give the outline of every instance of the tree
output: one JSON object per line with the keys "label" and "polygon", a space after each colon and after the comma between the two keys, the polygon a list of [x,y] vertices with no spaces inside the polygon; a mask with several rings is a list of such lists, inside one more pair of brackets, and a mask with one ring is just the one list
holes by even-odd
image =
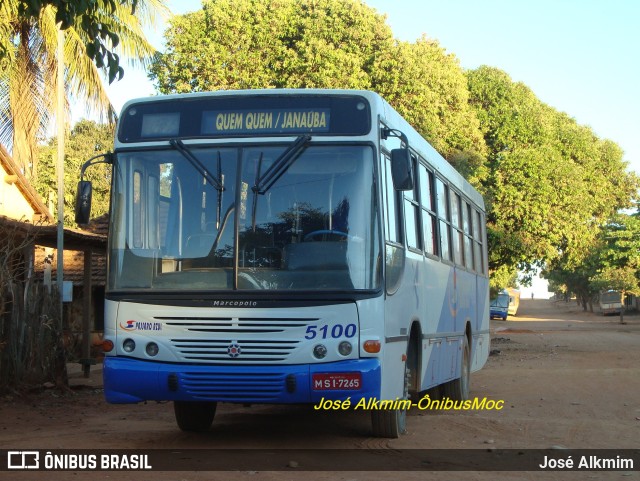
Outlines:
{"label": "tree", "polygon": [[[93,121],[81,120],[72,129],[65,140],[64,215],[64,225],[69,226],[74,226],[75,201],[76,189],[83,163],[91,157],[112,150],[114,134],[114,128],[112,124],[99,124]],[[57,202],[56,172],[55,168],[57,157],[57,138],[51,138],[47,145],[39,148],[40,173],[37,180],[32,183],[40,195],[45,199],[49,199],[54,206]],[[87,170],[85,174],[85,180],[91,180],[93,185],[92,206],[92,213],[94,217],[108,213],[111,178],[111,166],[104,164],[98,164]]]}
{"label": "tree", "polygon": [[597,297],[599,290],[591,281],[592,277],[597,274],[598,251],[597,244],[594,244],[587,255],[579,264],[575,265],[564,257],[560,257],[550,262],[548,267],[542,273],[543,277],[549,281],[549,290],[563,293],[565,297],[574,294],[582,306],[585,311],[589,308],[593,312],[593,302]]}
{"label": "tree", "polygon": [[584,308],[602,291],[611,290],[620,291],[623,295],[627,293],[640,295],[640,219],[639,215],[616,214],[606,223],[598,229],[596,238],[583,257],[578,261],[572,261],[567,257],[561,257],[550,263],[549,267],[543,275],[557,286],[563,286],[566,293],[574,293],[580,300]]}
{"label": "tree", "polygon": [[[78,1],[58,0],[18,0],[14,2],[7,2],[3,7],[8,11],[17,9],[17,16],[30,22],[36,21],[46,7],[53,7],[55,11],[55,21],[63,31],[80,25],[86,36],[85,46],[87,55],[94,61],[97,67],[101,68],[106,65],[110,84],[117,76],[120,80],[125,72],[119,64],[119,56],[114,51],[120,40],[117,29],[113,28],[109,21],[109,16],[116,15],[124,8],[128,8],[133,16],[139,0],[103,0],[99,1],[83,0]],[[10,55],[10,32],[5,25],[0,25],[0,33],[2,37],[0,41],[0,59]]]}
{"label": "tree", "polygon": [[[591,283],[597,291],[612,290],[620,291],[624,300],[626,294],[640,295],[640,213],[633,215],[618,214],[606,225],[601,234],[602,244],[599,254],[599,268],[596,274],[590,278]],[[621,312],[619,321],[623,322],[623,310]]]}
{"label": "tree", "polygon": [[486,177],[486,159],[487,151],[476,113],[470,105],[466,77],[455,56],[447,53],[438,43],[423,36],[415,43],[400,42],[378,55],[370,76],[374,79],[372,87],[394,106],[416,129],[425,138],[477,188]]}
{"label": "tree", "polygon": [[[113,75],[113,63],[101,66],[100,55],[105,55],[91,36],[90,21],[83,15],[73,16],[74,9],[86,6],[92,18],[98,19],[110,31],[113,51],[144,65],[148,64],[155,51],[145,38],[141,28],[145,24],[154,24],[157,13],[166,12],[165,0],[134,0],[138,12],[137,16],[132,15],[131,1],[121,3],[110,0],[71,2],[62,1],[48,2],[34,2],[23,0],[4,0],[0,9],[0,33],[6,34],[4,44],[5,52],[0,63],[0,142],[11,147],[13,156],[28,177],[37,177],[37,143],[47,128],[52,115],[57,77],[56,51],[59,16],[54,4],[62,3],[66,9],[62,16],[70,23],[65,32],[65,83],[67,95],[75,100],[85,101],[90,108],[106,114],[109,119],[115,119],[115,114],[101,81],[99,67],[108,75]],[[88,44],[94,45],[94,50],[86,48]]]}
{"label": "tree", "polygon": [[166,52],[157,56],[152,66],[150,75],[161,93],[175,93],[227,89],[264,88],[368,88],[371,84],[369,73],[376,55],[392,46],[392,34],[383,17],[359,1],[345,0],[210,0],[203,3],[203,10],[174,18],[166,35]]}
{"label": "tree", "polygon": [[598,227],[619,209],[630,205],[639,185],[637,176],[625,171],[627,165],[622,159],[622,151],[611,142],[598,139],[589,128],[580,126],[571,118],[542,103],[525,84],[513,82],[506,73],[494,68],[481,67],[467,74],[471,103],[476,110],[488,149],[488,174],[483,186],[489,206],[488,227],[491,271],[505,265],[529,270],[563,256],[563,264],[574,266],[584,257],[598,233]]}

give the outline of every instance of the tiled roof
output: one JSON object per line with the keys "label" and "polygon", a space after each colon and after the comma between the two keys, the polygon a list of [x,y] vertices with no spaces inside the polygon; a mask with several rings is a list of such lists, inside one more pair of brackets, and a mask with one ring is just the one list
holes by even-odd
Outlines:
{"label": "tiled roof", "polygon": [[[73,251],[65,250],[64,255],[64,266],[63,279],[66,281],[73,281],[74,285],[81,286],[84,284],[84,253],[79,251]],[[104,286],[106,279],[106,255],[103,253],[94,253],[92,255],[92,261],[91,284],[94,286]],[[41,279],[44,276],[45,262],[51,262],[52,279],[56,279],[57,267],[57,262],[55,258],[55,250],[53,250],[52,257],[47,259],[44,247],[37,247],[36,252],[34,266],[34,271],[37,277]]]}
{"label": "tiled roof", "polygon": [[[84,282],[84,252],[70,249],[85,245],[92,244],[92,263],[91,282],[93,286],[104,286],[106,281],[106,238],[108,230],[109,215],[105,214],[92,220],[85,229],[65,229],[65,246],[69,245],[70,247],[65,247],[63,280],[73,281],[75,285],[82,286]],[[36,253],[36,262],[35,268],[36,272],[44,272],[44,248],[40,254]],[[52,267],[52,278],[55,279],[57,270],[57,262],[54,255]],[[74,239],[74,243],[66,242],[72,235]]]}

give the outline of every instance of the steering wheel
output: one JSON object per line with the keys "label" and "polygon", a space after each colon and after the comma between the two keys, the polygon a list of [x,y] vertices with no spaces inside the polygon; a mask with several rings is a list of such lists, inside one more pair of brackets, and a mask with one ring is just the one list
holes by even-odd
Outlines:
{"label": "steering wheel", "polygon": [[313,231],[305,235],[303,239],[305,241],[309,241],[315,237],[321,235],[338,235],[347,238],[351,237],[347,233],[340,231],[327,229],[329,230],[319,230]]}

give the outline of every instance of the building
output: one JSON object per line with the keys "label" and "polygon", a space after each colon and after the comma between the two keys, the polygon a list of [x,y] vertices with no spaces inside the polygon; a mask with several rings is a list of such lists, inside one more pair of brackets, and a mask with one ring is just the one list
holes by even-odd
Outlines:
{"label": "building", "polygon": [[25,177],[6,150],[0,144],[0,216],[18,221],[23,220],[29,223],[36,224],[48,224],[54,222],[54,217],[50,211],[43,202],[41,198]]}
{"label": "building", "polygon": [[[57,277],[56,267],[57,229],[53,215],[4,147],[0,146],[0,256],[7,258],[6,269],[13,286],[19,285],[27,291],[26,286],[34,282],[51,287]],[[64,266],[63,279],[72,282],[73,299],[64,306],[64,328],[72,338],[81,339],[81,362],[86,367],[85,372],[88,376],[88,366],[94,362],[90,352],[91,332],[102,328],[102,308],[104,300],[106,239],[106,219],[100,219],[88,230],[64,228]],[[0,312],[0,342],[11,331],[2,327],[10,325],[8,319],[21,319],[26,322],[27,316],[16,312],[21,303],[6,302],[6,298],[16,298],[15,293],[7,291],[7,285],[0,285],[3,301]]]}

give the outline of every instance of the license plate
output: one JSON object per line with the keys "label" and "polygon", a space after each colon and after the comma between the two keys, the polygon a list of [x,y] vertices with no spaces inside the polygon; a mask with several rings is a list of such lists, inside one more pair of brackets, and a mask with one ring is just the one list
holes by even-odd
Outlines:
{"label": "license plate", "polygon": [[313,374],[312,379],[313,390],[319,391],[320,390],[360,390],[362,383],[361,373],[320,373],[318,374]]}

